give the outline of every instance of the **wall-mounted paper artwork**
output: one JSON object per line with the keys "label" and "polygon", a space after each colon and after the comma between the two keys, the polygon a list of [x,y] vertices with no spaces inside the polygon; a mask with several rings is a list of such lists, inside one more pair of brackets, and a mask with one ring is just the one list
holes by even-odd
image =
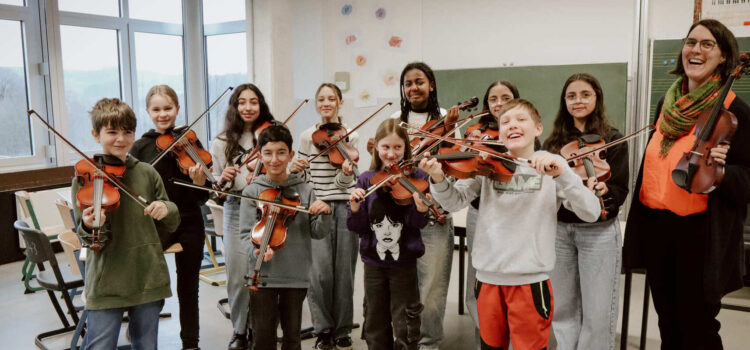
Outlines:
{"label": "wall-mounted paper artwork", "polygon": [[399,76],[397,72],[393,70],[388,70],[383,74],[382,78],[383,84],[388,87],[397,85],[399,82]]}
{"label": "wall-mounted paper artwork", "polygon": [[379,20],[382,20],[386,18],[386,10],[384,7],[380,7],[375,10],[375,18]]}
{"label": "wall-mounted paper artwork", "polygon": [[355,107],[360,108],[375,106],[377,104],[377,100],[373,94],[369,90],[365,88],[366,89],[361,89],[358,95],[355,99]]}
{"label": "wall-mounted paper artwork", "polygon": [[388,42],[388,45],[391,47],[396,48],[400,48],[402,43],[403,43],[403,38],[397,35],[393,35],[389,38]]}
{"label": "wall-mounted paper artwork", "polygon": [[349,34],[347,35],[346,35],[344,40],[346,45],[349,46],[356,43],[358,40],[358,38],[356,34]]}
{"label": "wall-mounted paper artwork", "polygon": [[363,55],[359,55],[355,57],[355,62],[358,67],[364,67],[367,63],[367,58]]}
{"label": "wall-mounted paper artwork", "polygon": [[350,4],[346,4],[342,6],[341,11],[341,15],[344,16],[350,16],[353,10],[353,6]]}

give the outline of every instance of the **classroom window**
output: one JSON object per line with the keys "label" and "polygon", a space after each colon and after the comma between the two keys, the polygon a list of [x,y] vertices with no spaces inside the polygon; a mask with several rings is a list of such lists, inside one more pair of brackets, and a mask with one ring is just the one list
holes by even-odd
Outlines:
{"label": "classroom window", "polygon": [[[207,67],[208,77],[208,91],[209,105],[229,86],[234,87],[240,84],[247,82],[247,64],[246,33],[235,33],[231,34],[206,36]],[[211,112],[210,119],[210,139],[214,138],[222,131],[224,117],[228,104],[228,98],[226,98]]]}
{"label": "classroom window", "polygon": [[13,5],[20,6],[24,6],[24,1],[22,0],[0,0],[0,4]]}
{"label": "classroom window", "polygon": [[245,0],[203,0],[203,16],[204,24],[213,24],[245,20]]}
{"label": "classroom window", "polygon": [[135,32],[135,53],[137,72],[137,95],[133,104],[138,120],[136,135],[138,138],[144,132],[152,128],[153,124],[146,111],[146,103],[145,98],[148,91],[154,85],[166,84],[173,88],[177,94],[181,106],[176,122],[177,126],[186,124],[185,111],[185,89],[183,69],[183,52],[181,36]]}
{"label": "classroom window", "polygon": [[152,21],[181,24],[182,22],[182,5],[180,0],[161,0],[157,1],[149,0],[129,0],[128,4],[129,8],[129,17],[135,19],[147,20]]}
{"label": "classroom window", "polygon": [[116,17],[120,17],[119,0],[60,0],[58,5],[60,11],[74,12],[88,14],[107,16]]}
{"label": "classroom window", "polygon": [[83,150],[92,150],[97,149],[97,144],[91,136],[91,124],[88,112],[95,103],[102,98],[121,98],[121,90],[117,30],[61,25],[60,29],[65,98],[67,121],[67,131],[69,140]]}
{"label": "classroom window", "polygon": [[0,130],[0,139],[3,143],[0,147],[0,159],[32,155],[32,150],[29,120],[26,113],[28,106],[27,102],[26,69],[23,41],[23,25],[22,21],[0,20],[0,37],[4,39],[0,41],[0,115],[4,121],[3,126]]}

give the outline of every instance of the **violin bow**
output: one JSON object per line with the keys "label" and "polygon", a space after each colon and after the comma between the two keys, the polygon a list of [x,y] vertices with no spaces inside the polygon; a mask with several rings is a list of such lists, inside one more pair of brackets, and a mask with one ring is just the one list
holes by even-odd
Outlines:
{"label": "violin bow", "polygon": [[580,159],[598,151],[627,141],[638,136],[642,133],[651,130],[652,128],[656,129],[654,124],[650,124],[638,130],[631,134],[605,144],[599,147],[590,150],[565,160],[570,161]]}
{"label": "violin bow", "polygon": [[251,200],[286,209],[312,214],[307,208],[300,206],[294,206],[275,202],[253,197],[216,189],[208,187],[201,186],[188,182],[176,179],[170,180],[173,184],[186,187],[213,192],[239,198]]}
{"label": "violin bow", "polygon": [[223,93],[200,115],[190,124],[185,128],[181,134],[174,138],[173,142],[170,145],[160,152],[150,164],[150,165],[154,166],[186,136],[189,130],[210,112],[213,108],[217,106],[219,102],[223,100],[226,95],[234,88],[230,86]]}
{"label": "violin bow", "polygon": [[35,115],[41,123],[50,131],[82,157],[82,159],[101,172],[104,177],[105,177],[116,186],[121,189],[124,193],[145,209],[150,203],[148,200],[128,187],[120,180],[106,172],[104,168],[100,166],[96,162],[75,146],[44,120],[34,109],[26,111],[29,116]]}
{"label": "violin bow", "polygon": [[392,102],[387,102],[372,114],[366,118],[359,124],[355,127],[350,130],[342,137],[337,140],[331,144],[325,149],[321,151],[315,155],[311,158],[306,161],[310,162],[323,154],[325,154],[335,147],[337,143],[343,140],[348,138],[349,135],[355,131],[380,112],[386,107],[392,105]]}
{"label": "violin bow", "polygon": [[[300,110],[302,106],[309,102],[309,99],[304,99],[293,111],[281,124],[282,126],[286,125],[289,120]],[[256,146],[253,150],[242,163],[238,165],[238,167],[242,167],[244,165],[257,158],[257,156],[258,150]]]}

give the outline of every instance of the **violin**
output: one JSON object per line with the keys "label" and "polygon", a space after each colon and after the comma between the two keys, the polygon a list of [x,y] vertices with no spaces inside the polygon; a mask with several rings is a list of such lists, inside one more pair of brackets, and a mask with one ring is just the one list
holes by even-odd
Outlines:
{"label": "violin", "polygon": [[345,142],[336,142],[347,135],[347,129],[340,123],[327,123],[319,126],[318,130],[314,131],[312,135],[312,139],[315,146],[320,150],[328,149],[332,144],[336,145],[328,151],[329,162],[334,167],[340,169],[345,161],[349,161],[353,167],[353,173],[355,177],[359,177],[359,173],[356,164],[360,158],[357,149]]}
{"label": "violin", "polygon": [[[570,167],[573,171],[583,179],[585,184],[589,178],[594,178],[598,181],[605,182],[611,177],[611,170],[609,165],[606,160],[606,149],[602,147],[606,144],[604,140],[599,134],[586,134],[560,148],[560,155],[567,160]],[[605,219],[608,214],[603,201],[601,190],[596,190],[595,193],[599,199],[601,208],[601,218]],[[576,158],[580,153],[589,153],[583,157]]]}
{"label": "violin", "polygon": [[[286,242],[287,234],[287,224],[295,215],[296,211],[269,204],[259,201],[256,213],[257,222],[252,230],[251,237],[253,244],[259,248],[259,253],[255,263],[248,287],[253,292],[258,292],[259,285],[266,285],[260,281],[262,276],[260,274],[264,256],[269,247],[275,251],[283,248]],[[301,201],[298,193],[290,188],[270,188],[263,191],[259,194],[259,198],[267,201],[280,203],[292,206],[296,206],[300,205]]]}
{"label": "violin", "polygon": [[76,179],[85,183],[76,194],[76,198],[79,208],[94,207],[94,212],[95,239],[90,248],[96,252],[103,248],[103,243],[100,239],[99,230],[102,223],[100,222],[101,210],[112,211],[119,205],[121,191],[145,209],[151,202],[125,185],[119,178],[124,174],[127,166],[119,159],[112,156],[99,156],[97,160],[90,158],[51,126],[35,110],[27,110],[29,117],[33,115],[50,131],[77,153],[82,159],[75,165]]}
{"label": "violin", "polygon": [[449,147],[443,147],[439,149],[438,156],[449,156],[467,153],[473,156],[469,159],[455,159],[451,157],[437,157],[443,165],[443,169],[446,174],[455,178],[460,179],[472,178],[476,176],[484,176],[495,181],[504,182],[510,181],[515,171],[516,165],[503,158],[496,157],[490,154],[493,150],[485,145],[474,145],[475,149],[471,149],[470,152],[462,151],[462,146],[458,144]]}
{"label": "violin", "polygon": [[499,136],[499,129],[497,121],[493,116],[489,115],[485,115],[480,118],[478,122],[469,126],[465,131],[464,136],[466,139],[481,140],[498,140]]}
{"label": "violin", "polygon": [[[172,129],[172,132],[161,135],[157,138],[156,144],[160,152],[149,165],[155,166],[166,154],[170,153],[174,154],[183,173],[187,174],[189,168],[197,164],[203,165],[203,171],[209,181],[215,184],[216,182],[209,169],[212,161],[210,153],[201,147],[200,143],[196,134],[191,128],[195,125],[211,111],[233,88],[229,86],[204,112],[193,121],[190,125]],[[178,135],[174,135],[175,131]]]}
{"label": "violin", "polygon": [[750,63],[750,53],[743,53],[740,58],[740,64],[733,70],[720,92],[717,100],[712,108],[701,113],[695,125],[694,135],[695,139],[693,146],[689,152],[684,153],[671,174],[675,184],[689,192],[704,194],[709,193],[717,187],[723,178],[725,170],[725,166],[714,161],[710,154],[712,149],[720,145],[729,145],[737,127],[737,117],[724,107],[724,102],[735,80],[740,78],[742,74],[750,74],[748,67]]}
{"label": "violin", "polygon": [[419,197],[428,207],[431,218],[441,224],[445,223],[447,218],[446,213],[433,201],[428,198],[425,194],[429,189],[429,184],[426,180],[416,177],[412,167],[401,164],[394,164],[387,167],[373,176],[370,181],[372,188],[367,192],[372,193],[375,189],[383,187],[387,193],[391,196],[396,204],[401,205],[409,205],[413,203],[413,193],[418,193]]}
{"label": "violin", "polygon": [[[422,131],[442,136],[455,129],[455,124],[449,125],[445,121],[445,117],[428,121],[419,129]],[[417,136],[410,141],[410,145],[412,150],[412,155],[416,155],[421,153],[426,150],[430,149],[439,142],[435,139],[422,136]],[[462,103],[458,104],[458,109],[461,111],[467,111],[477,106],[479,102],[478,98],[475,96],[470,99]]]}
{"label": "violin", "polygon": [[202,165],[202,170],[209,182],[216,183],[216,180],[210,170],[212,163],[212,159],[211,154],[202,147],[194,130],[189,129],[183,132],[186,134],[175,142],[175,137],[173,133],[179,133],[184,128],[176,128],[169,132],[165,133],[156,138],[156,146],[161,151],[166,150],[174,141],[175,146],[170,149],[175,157],[183,174],[188,174],[189,169],[197,164]]}
{"label": "violin", "polygon": [[76,202],[78,207],[82,210],[90,207],[94,207],[94,220],[92,230],[92,244],[83,244],[97,254],[103,247],[104,243],[101,239],[100,235],[102,223],[100,221],[102,209],[108,212],[118,209],[120,202],[120,193],[116,186],[105,178],[100,169],[104,169],[109,175],[121,178],[125,172],[126,166],[121,160],[115,157],[98,154],[93,157],[99,168],[93,166],[84,160],[78,161],[75,165],[75,177],[81,186],[76,194]]}

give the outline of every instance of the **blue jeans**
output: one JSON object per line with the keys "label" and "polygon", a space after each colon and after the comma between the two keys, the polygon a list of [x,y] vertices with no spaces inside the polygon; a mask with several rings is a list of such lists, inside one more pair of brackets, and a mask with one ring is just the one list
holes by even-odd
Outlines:
{"label": "blue jeans", "polygon": [[227,288],[228,300],[230,308],[230,318],[235,333],[240,334],[246,334],[248,327],[250,295],[247,287],[245,276],[249,275],[248,255],[252,245],[248,234],[243,237],[240,234],[239,221],[240,199],[233,197],[228,197],[224,204],[223,221],[223,241],[225,249],[225,257],[227,281]]}
{"label": "blue jeans", "polygon": [[421,316],[421,338],[419,342],[420,348],[431,349],[437,349],[443,337],[443,322],[446,306],[447,294],[451,271],[452,263],[454,240],[453,224],[451,218],[443,225],[431,222],[420,231],[425,248],[425,254],[417,260],[420,300],[424,307]]}
{"label": "blue jeans", "polygon": [[87,310],[86,331],[85,340],[86,350],[109,350],[116,349],[124,312],[128,311],[129,321],[128,326],[133,350],[157,349],[159,314],[164,304],[163,300],[124,308],[96,310]]}
{"label": "blue jeans", "polygon": [[575,224],[559,222],[556,241],[556,263],[550,277],[555,297],[555,312],[552,327],[560,350],[579,349],[613,349],[618,315],[618,288],[621,265],[621,235],[619,223],[616,218],[604,222]]}

